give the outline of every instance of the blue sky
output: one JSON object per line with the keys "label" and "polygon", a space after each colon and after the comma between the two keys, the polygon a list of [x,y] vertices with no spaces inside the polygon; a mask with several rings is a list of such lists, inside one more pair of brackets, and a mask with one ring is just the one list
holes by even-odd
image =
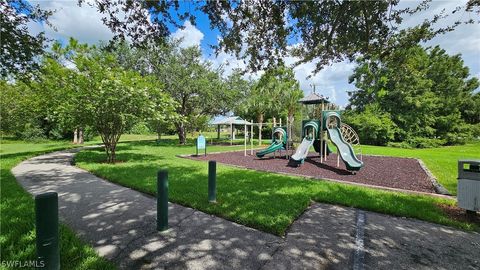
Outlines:
{"label": "blue sky", "polygon": [[[111,38],[112,34],[109,30],[101,21],[101,15],[94,9],[85,4],[79,8],[76,1],[30,1],[34,4],[38,4],[45,9],[57,10],[50,20],[57,29],[56,31],[44,25],[38,24],[30,24],[29,28],[31,32],[45,31],[48,37],[58,40],[66,40],[71,36],[83,42],[94,44]],[[326,67],[317,74],[312,75],[316,63],[308,63],[295,67],[295,75],[305,93],[308,94],[312,89],[311,85],[315,84],[318,92],[327,96],[336,103],[342,106],[348,104],[347,92],[355,89],[354,85],[348,84],[348,78],[356,64],[345,61]],[[221,53],[216,57],[209,45],[213,45],[217,43],[219,36],[219,31],[210,29],[208,17],[202,13],[195,10],[194,6],[186,2],[181,2],[180,11],[188,10],[197,15],[197,22],[195,26],[187,22],[178,21],[185,29],[180,29],[170,26],[173,37],[184,37],[183,46],[199,45],[202,49],[204,59],[210,61],[216,66],[224,66],[226,76],[236,67],[244,68],[245,64],[232,55]],[[480,24],[473,25],[462,25],[453,32],[438,36],[425,45],[430,46],[439,45],[450,54],[456,54],[461,53],[466,65],[470,68],[471,75],[480,79]],[[408,18],[403,22],[405,27],[415,25],[443,9],[450,11],[466,0],[460,1],[434,1],[429,11],[417,14]],[[450,21],[460,18],[476,17],[464,12],[458,12]],[[400,7],[415,6],[420,1],[400,1]],[[285,63],[290,64],[296,61],[291,57],[285,57]],[[248,74],[255,78],[261,74]],[[289,41],[295,44],[295,39]],[[306,78],[311,75],[310,79]]]}

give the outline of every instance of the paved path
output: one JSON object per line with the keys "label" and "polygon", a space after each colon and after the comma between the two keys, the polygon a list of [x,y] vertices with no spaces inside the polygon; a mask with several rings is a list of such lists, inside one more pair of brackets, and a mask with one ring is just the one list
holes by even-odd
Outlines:
{"label": "paved path", "polygon": [[170,230],[160,233],[155,230],[156,205],[155,199],[136,191],[107,182],[83,170],[69,165],[76,150],[69,150],[35,157],[20,164],[12,170],[20,183],[32,194],[54,191],[59,193],[60,218],[96,249],[99,254],[114,261],[123,269],[157,269],[161,268],[186,269],[391,269],[480,269],[480,234],[464,232],[447,227],[409,219],[397,218],[355,209],[324,204],[314,204],[291,226],[286,237],[282,238],[243,226],[199,211],[174,204],[169,205]]}

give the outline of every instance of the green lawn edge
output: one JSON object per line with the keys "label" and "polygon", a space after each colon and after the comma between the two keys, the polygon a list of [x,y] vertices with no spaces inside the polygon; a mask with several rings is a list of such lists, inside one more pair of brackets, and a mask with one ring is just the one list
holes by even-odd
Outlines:
{"label": "green lawn edge", "polygon": [[[413,218],[463,229],[480,231],[479,225],[454,220],[447,216],[437,205],[455,205],[456,200],[420,195],[415,195],[399,192],[385,191],[376,189],[326,181],[311,180],[306,178],[244,169],[219,164],[217,170],[217,204],[210,204],[207,200],[207,162],[181,159],[176,155],[190,153],[194,149],[190,146],[145,142],[128,142],[119,146],[118,157],[122,162],[114,165],[101,163],[105,155],[99,150],[88,150],[80,152],[76,157],[76,165],[112,182],[155,196],[156,192],[155,176],[158,169],[169,169],[169,201],[193,208],[251,227],[274,234],[282,236],[290,225],[313,201],[352,207],[395,216]],[[229,147],[211,146],[209,152],[243,149],[241,147]]]}
{"label": "green lawn edge", "polygon": [[[34,202],[33,198],[16,180],[14,176],[11,172],[11,169],[24,160],[32,157],[51,152],[58,151],[73,147],[73,145],[66,144],[60,147],[50,145],[58,145],[58,142],[52,142],[48,145],[42,144],[38,144],[42,150],[35,151],[2,153],[1,158],[1,174],[0,178],[1,184],[0,209],[1,216],[0,227],[1,234],[0,238],[1,258],[1,262],[18,261],[23,262],[36,259],[35,250],[35,225]],[[104,270],[117,269],[114,264],[98,255],[91,246],[78,238],[73,231],[64,224],[60,224],[60,257],[62,269],[95,269]],[[0,269],[15,269],[1,265]],[[20,151],[24,150],[20,143],[18,143]]]}

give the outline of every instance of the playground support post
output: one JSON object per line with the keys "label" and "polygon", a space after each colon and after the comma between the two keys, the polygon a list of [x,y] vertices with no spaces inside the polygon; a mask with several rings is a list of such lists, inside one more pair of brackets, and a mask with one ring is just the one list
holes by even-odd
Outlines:
{"label": "playground support post", "polygon": [[251,134],[250,132],[251,136],[251,140],[250,138],[251,144],[251,155],[253,155],[253,141],[254,129],[253,120],[251,120]]}
{"label": "playground support post", "polygon": [[[328,148],[328,144],[327,146],[328,142],[329,141],[325,140],[324,155],[325,155],[324,158],[325,162],[327,159],[327,153],[328,149],[327,151]],[[323,147],[323,146],[324,145],[320,146]]]}
{"label": "playground support post", "polygon": [[59,237],[58,220],[58,194],[55,192],[48,192],[46,193],[35,196],[36,239],[36,248],[37,258],[39,261],[44,263],[45,269],[60,269]]}
{"label": "playground support post", "polygon": [[233,145],[233,125],[234,124],[230,123],[230,138],[231,140],[230,145]]}
{"label": "playground support post", "polygon": [[[286,157],[288,160],[289,156],[289,147],[288,147],[290,136],[287,136],[287,141],[285,149],[286,149]],[[289,127],[288,116],[286,119],[286,134],[289,135],[290,135],[289,131]]]}
{"label": "playground support post", "polygon": [[157,231],[164,231],[168,229],[168,170],[160,170],[157,174]]}
{"label": "playground support post", "polygon": [[320,162],[323,163],[323,139],[324,141],[323,134],[323,119],[321,119],[320,126],[320,159],[321,157]]}

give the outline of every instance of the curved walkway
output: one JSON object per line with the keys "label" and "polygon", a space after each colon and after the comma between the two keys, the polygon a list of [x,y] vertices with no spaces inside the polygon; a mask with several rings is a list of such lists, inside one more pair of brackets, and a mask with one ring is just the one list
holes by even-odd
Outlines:
{"label": "curved walkway", "polygon": [[291,226],[286,237],[282,238],[237,224],[193,209],[174,204],[169,205],[170,230],[160,233],[155,230],[156,202],[154,198],[133,190],[108,182],[72,165],[71,161],[78,148],[39,156],[20,163],[12,171],[21,185],[33,195],[53,190],[59,193],[59,209],[61,220],[67,224],[96,249],[99,254],[115,262],[123,269],[156,269],[160,268],[191,269],[393,269],[480,269],[480,234],[466,232],[439,225],[409,219],[399,218],[344,207],[315,203]]}

